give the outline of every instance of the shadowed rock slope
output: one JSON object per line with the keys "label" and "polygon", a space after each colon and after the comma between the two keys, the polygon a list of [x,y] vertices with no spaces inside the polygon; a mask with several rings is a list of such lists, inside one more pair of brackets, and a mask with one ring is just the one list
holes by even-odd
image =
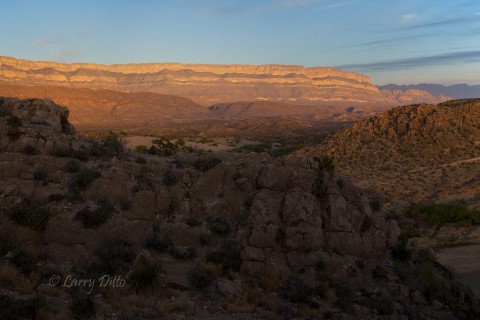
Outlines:
{"label": "shadowed rock slope", "polygon": [[436,105],[414,105],[399,107],[379,114],[371,118],[359,122],[335,134],[325,142],[312,150],[303,150],[299,153],[313,154],[324,153],[333,156],[338,169],[364,187],[370,187],[382,190],[392,196],[416,201],[425,200],[440,200],[444,201],[463,200],[472,205],[479,205],[480,198],[476,192],[480,187],[477,177],[480,169],[480,99],[454,100]]}
{"label": "shadowed rock slope", "polygon": [[[478,317],[478,302],[464,284],[437,263],[428,252],[414,252],[397,243],[399,231],[395,221],[385,219],[382,195],[374,191],[363,190],[321,164],[318,159],[307,157],[273,159],[268,156],[218,153],[179,153],[172,157],[142,156],[123,152],[116,141],[92,142],[77,136],[66,120],[67,110],[47,100],[1,99],[0,129],[9,134],[0,142],[0,250],[0,318],[57,318],[148,319],[167,317],[173,319],[318,319],[322,318],[351,319],[365,318],[374,319],[470,319]],[[125,280],[124,285],[99,285],[103,275],[117,276]],[[95,287],[69,286],[72,279],[98,279]],[[58,274],[59,282],[48,282]]]}

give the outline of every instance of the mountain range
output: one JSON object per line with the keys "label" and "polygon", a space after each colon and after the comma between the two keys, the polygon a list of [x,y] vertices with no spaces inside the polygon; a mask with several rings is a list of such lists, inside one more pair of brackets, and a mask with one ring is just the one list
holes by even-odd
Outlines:
{"label": "mountain range", "polygon": [[39,61],[31,61],[0,56],[0,81],[18,85],[43,85],[66,86],[72,88],[83,88],[106,89],[127,92],[149,92],[179,96],[190,99],[201,105],[208,106],[219,103],[243,101],[263,101],[320,106],[349,106],[378,105],[383,106],[425,102],[434,103],[445,101],[448,97],[440,96],[419,90],[403,90],[395,93],[388,89],[381,90],[373,85],[369,76],[327,67],[308,67],[289,65],[218,65],[196,64],[164,63],[122,64],[109,65],[78,63],[71,64]]}

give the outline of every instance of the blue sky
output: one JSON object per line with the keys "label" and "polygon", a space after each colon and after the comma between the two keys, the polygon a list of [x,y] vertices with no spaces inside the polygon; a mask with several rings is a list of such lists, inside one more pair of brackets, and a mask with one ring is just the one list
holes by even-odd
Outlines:
{"label": "blue sky", "polygon": [[54,0],[2,1],[0,25],[0,55],[35,60],[46,60],[64,62],[121,63],[150,62],[269,64],[274,63],[337,67],[370,75],[375,84],[397,83],[404,84],[427,82],[448,84],[461,83],[480,84],[480,0],[235,0],[83,0],[55,1]]}

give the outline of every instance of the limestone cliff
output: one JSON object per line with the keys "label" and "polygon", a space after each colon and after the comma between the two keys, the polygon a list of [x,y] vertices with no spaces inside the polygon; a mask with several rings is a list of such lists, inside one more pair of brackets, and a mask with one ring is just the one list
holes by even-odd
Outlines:
{"label": "limestone cliff", "polygon": [[87,64],[80,63],[66,64],[51,62],[40,62],[23,60],[0,56],[0,81],[7,81],[19,84],[42,84],[111,89],[130,92],[137,91],[162,93],[185,97],[205,105],[209,105],[221,102],[266,100],[271,101],[317,105],[332,104],[348,105],[383,102],[384,98],[376,87],[372,85],[369,76],[328,68],[317,67],[307,68],[300,66],[278,65],[225,65],[157,63],[111,65]]}

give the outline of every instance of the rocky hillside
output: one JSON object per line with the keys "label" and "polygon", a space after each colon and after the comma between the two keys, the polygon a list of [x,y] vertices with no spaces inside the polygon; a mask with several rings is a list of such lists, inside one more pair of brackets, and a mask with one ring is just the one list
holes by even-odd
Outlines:
{"label": "rocky hillside", "polygon": [[480,99],[455,100],[437,105],[414,105],[399,107],[379,114],[371,118],[359,122],[348,128],[337,133],[323,144],[312,150],[304,150],[300,153],[315,154],[322,153],[331,155],[340,171],[349,176],[356,182],[365,187],[378,188],[392,196],[416,201],[441,199],[442,201],[463,200],[473,205],[480,205],[479,195],[475,192],[480,186],[477,178],[480,168]]}
{"label": "rocky hillside", "polygon": [[78,136],[67,121],[68,111],[48,100],[1,99],[0,104],[0,167],[0,319],[94,318],[99,319],[151,319],[165,317],[172,319],[356,319],[360,318],[379,319],[471,319],[479,316],[478,301],[463,283],[435,261],[429,252],[415,252],[396,241],[400,231],[395,221],[385,219],[382,194],[357,188],[346,178],[335,173],[322,159],[306,157],[273,159],[266,155],[255,155],[216,153],[178,153],[171,157],[144,156],[123,150],[121,140],[90,141]]}
{"label": "rocky hillside", "polygon": [[[402,103],[397,97],[390,95],[384,96],[371,82],[369,76],[323,67],[305,68],[301,66],[275,65],[205,65],[169,63],[126,64],[122,65],[72,64],[65,64],[50,62],[40,62],[16,59],[7,57],[0,57],[0,81],[10,83],[29,85],[58,85],[72,87],[82,87],[132,92],[151,92],[185,97],[205,106],[209,106],[218,103],[241,101],[269,101],[293,104],[353,106],[364,105],[392,105]],[[429,93],[424,97],[417,94],[415,102],[432,102]]]}

